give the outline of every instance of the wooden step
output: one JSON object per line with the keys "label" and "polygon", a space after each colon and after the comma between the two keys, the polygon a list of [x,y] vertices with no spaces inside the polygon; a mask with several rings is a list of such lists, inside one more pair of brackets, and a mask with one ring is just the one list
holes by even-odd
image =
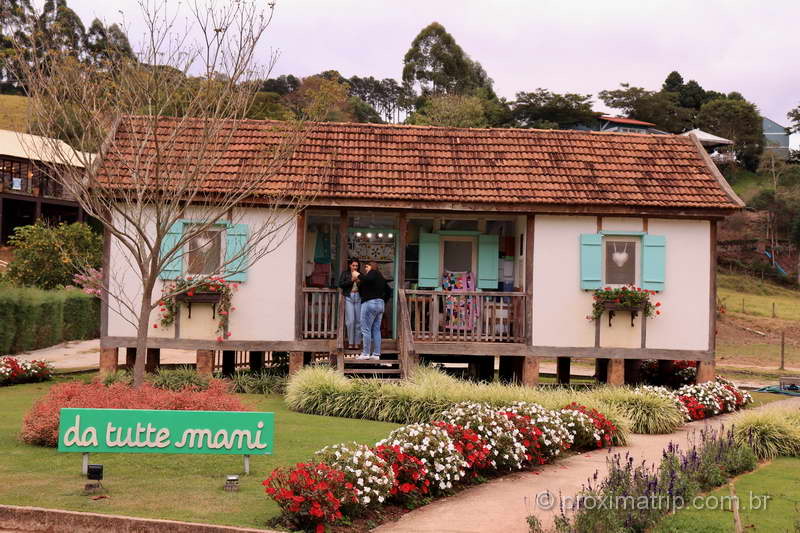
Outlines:
{"label": "wooden step", "polygon": [[373,365],[388,364],[398,364],[401,362],[397,359],[370,360],[345,359],[344,362],[345,366],[350,365]]}
{"label": "wooden step", "polygon": [[346,374],[400,374],[401,370],[398,368],[382,368],[380,369],[345,369],[344,373]]}

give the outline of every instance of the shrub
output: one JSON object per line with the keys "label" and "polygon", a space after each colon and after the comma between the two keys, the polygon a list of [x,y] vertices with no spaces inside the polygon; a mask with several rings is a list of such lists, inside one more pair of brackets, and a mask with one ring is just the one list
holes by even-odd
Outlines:
{"label": "shrub", "polygon": [[315,453],[316,460],[344,473],[345,480],[353,485],[357,491],[357,502],[363,506],[375,506],[385,502],[395,484],[393,470],[387,462],[376,454],[367,446],[353,442],[351,443],[328,446]]}
{"label": "shrub", "polygon": [[157,388],[147,383],[138,388],[133,388],[121,383],[106,386],[99,382],[89,383],[73,382],[57,384],[50,388],[47,395],[37,401],[25,416],[22,427],[21,438],[27,444],[53,447],[57,446],[60,409],[65,407],[86,408],[181,410],[238,411],[248,410],[238,397],[229,393],[227,384],[218,380],[212,380],[205,392],[186,389],[177,392]]}
{"label": "shrub", "polygon": [[491,465],[497,470],[501,471],[520,470],[526,459],[526,449],[522,443],[522,437],[513,422],[486,404],[470,403],[460,403],[441,413],[437,419],[450,424],[460,426],[475,431],[491,450]]}
{"label": "shrub", "polygon": [[[558,412],[546,409],[537,404],[522,402],[517,402],[512,405],[500,408],[500,413],[511,413],[526,417],[540,430],[542,434],[539,440],[540,448],[545,458],[552,458],[558,455],[565,449],[572,447],[575,437],[575,432],[571,431]],[[588,417],[581,415],[588,421]]]}
{"label": "shrub", "polygon": [[573,402],[563,408],[566,410],[570,410],[579,412],[589,417],[597,432],[596,448],[601,448],[605,446],[611,446],[613,443],[613,438],[617,430],[616,426],[601,413],[596,410]]}
{"label": "shrub", "polygon": [[800,415],[798,410],[773,409],[771,410],[746,413],[737,416],[734,422],[734,436],[737,442],[742,445],[749,445],[760,460],[768,460],[781,456],[800,456]]}
{"label": "shrub", "polygon": [[390,490],[391,497],[400,503],[415,503],[429,494],[430,481],[427,468],[419,458],[403,452],[400,446],[377,445],[375,449],[376,455],[390,465],[394,479],[394,485]]}
{"label": "shrub", "polygon": [[194,368],[184,365],[174,369],[158,368],[154,374],[148,376],[148,379],[153,386],[157,388],[175,391],[179,391],[188,388],[196,390],[206,390],[209,385],[209,379],[197,372]]}
{"label": "shrub", "polygon": [[18,285],[36,287],[43,289],[52,289],[69,285],[77,271],[88,267],[99,268],[102,262],[102,237],[90,229],[85,223],[61,224],[54,226],[38,223],[33,225],[18,227],[8,241],[15,249],[14,258],[8,266],[7,275],[10,280]]}
{"label": "shrub", "polygon": [[53,345],[63,341],[96,337],[99,331],[100,313],[99,300],[76,290],[45,291],[31,288],[12,288],[0,290],[0,322],[3,326],[0,330],[0,353],[19,353]]}
{"label": "shrub", "polygon": [[600,400],[604,403],[617,407],[631,422],[632,432],[646,434],[664,434],[673,432],[685,422],[684,414],[676,406],[674,399],[653,393],[651,389],[632,390],[624,387],[614,388],[607,387],[599,389],[593,393],[593,397]]}
{"label": "shrub", "polygon": [[52,365],[45,361],[35,360],[22,360],[12,357],[7,356],[5,357],[0,357],[0,386],[24,383],[45,381],[52,379],[53,369]]}
{"label": "shrub", "polygon": [[602,442],[603,436],[601,432],[595,425],[592,418],[588,415],[578,410],[567,409],[563,409],[558,412],[559,418],[572,435],[572,445],[575,450],[592,450],[597,448],[597,441]]}
{"label": "shrub", "polygon": [[454,484],[464,478],[465,474],[466,463],[458,452],[446,431],[431,424],[413,424],[394,429],[387,438],[377,443],[377,446],[398,446],[403,453],[415,456],[424,464],[427,471],[426,477],[430,482],[429,489],[435,493],[441,493],[452,489]]}
{"label": "shrub", "polygon": [[231,383],[232,392],[250,394],[282,394],[286,391],[287,380],[287,376],[279,375],[267,370],[259,372],[251,372],[247,370],[237,370],[229,379]]}
{"label": "shrub", "polygon": [[484,440],[473,430],[443,422],[433,422],[433,425],[445,430],[453,442],[456,450],[463,458],[466,463],[466,468],[472,472],[473,477],[477,476],[477,471],[490,469],[491,461],[491,451]]}
{"label": "shrub", "polygon": [[119,369],[111,373],[109,373],[101,377],[99,380],[103,385],[108,386],[118,383],[124,384],[129,386],[133,384],[133,375],[129,370],[125,369]]}
{"label": "shrub", "polygon": [[357,503],[357,492],[352,483],[346,481],[344,473],[324,464],[299,463],[294,467],[282,467],[275,469],[263,483],[266,492],[292,521],[294,526],[303,529],[311,527],[318,533],[325,532],[325,524],[330,524],[342,518],[341,508],[344,505]]}

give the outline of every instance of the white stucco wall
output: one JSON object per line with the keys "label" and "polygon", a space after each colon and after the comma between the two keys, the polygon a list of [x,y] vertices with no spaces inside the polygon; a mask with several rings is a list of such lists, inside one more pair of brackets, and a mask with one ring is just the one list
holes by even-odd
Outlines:
{"label": "white stucco wall", "polygon": [[[232,305],[236,310],[230,314],[229,330],[231,334],[229,340],[278,341],[294,339],[294,319],[296,244],[296,227],[292,221],[287,229],[285,238],[281,244],[249,268],[246,282],[240,284],[233,297]],[[125,258],[126,252],[119,243],[112,240],[110,259],[110,282],[112,294],[121,295],[138,311],[141,292],[140,281]],[[180,306],[180,333],[182,339],[216,339],[216,320],[212,319],[211,305],[193,304],[192,319],[188,318],[185,305]],[[135,328],[112,309],[125,309],[120,300],[112,298],[110,304],[108,336],[135,337]],[[254,227],[261,224],[264,216],[261,210],[253,208],[237,212],[234,221]],[[175,338],[174,327],[164,328],[150,328],[150,334],[154,337]],[[154,292],[155,296],[161,294],[163,283],[159,279]],[[157,309],[151,316],[151,324],[160,322]],[[187,212],[186,218],[191,218],[191,212]],[[288,220],[288,212],[282,220]],[[130,317],[131,313],[127,310],[126,315]]]}
{"label": "white stucco wall", "polygon": [[[591,312],[592,292],[580,290],[580,257],[579,234],[597,232],[597,218],[583,216],[537,215],[535,221],[533,308],[533,343],[539,346],[594,347],[595,326],[593,322],[584,318]],[[662,303],[660,316],[647,321],[646,348],[708,350],[709,300],[710,222],[698,220],[648,219],[648,233],[666,236],[666,277],[665,290],[653,298]],[[641,318],[636,319],[632,328],[629,313],[621,312],[615,317],[611,329],[606,315],[601,322],[600,346],[638,348],[641,343]],[[639,218],[617,218],[603,217],[602,226],[605,231],[643,231],[643,220]]]}

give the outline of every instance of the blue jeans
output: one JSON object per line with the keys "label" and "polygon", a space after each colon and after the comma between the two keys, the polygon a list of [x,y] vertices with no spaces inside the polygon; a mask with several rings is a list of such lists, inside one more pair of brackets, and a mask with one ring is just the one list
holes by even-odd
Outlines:
{"label": "blue jeans", "polygon": [[381,323],[384,312],[384,301],[379,298],[375,298],[362,303],[361,308],[361,331],[363,339],[363,344],[362,355],[381,355]]}
{"label": "blue jeans", "polygon": [[358,292],[351,292],[345,299],[345,319],[348,343],[352,346],[361,343],[361,328],[360,324],[361,312],[361,299]]}

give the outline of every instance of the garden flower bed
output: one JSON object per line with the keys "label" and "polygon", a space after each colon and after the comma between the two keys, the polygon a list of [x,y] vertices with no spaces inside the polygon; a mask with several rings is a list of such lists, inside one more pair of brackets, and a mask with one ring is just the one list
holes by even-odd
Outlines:
{"label": "garden flower bed", "polygon": [[354,443],[329,446],[317,452],[311,462],[298,464],[293,468],[277,468],[263,483],[266,492],[283,510],[283,519],[279,525],[320,533],[343,520],[357,519],[385,504],[413,507],[427,502],[429,498],[447,495],[476,481],[510,472],[526,470],[554,460],[566,449],[594,449],[611,444],[617,430],[601,413],[578,404],[571,404],[560,410],[548,410],[539,405],[519,402],[498,408],[480,403],[459,403],[440,413],[430,423],[415,423],[397,428],[372,448]]}
{"label": "garden flower bed", "polygon": [[0,357],[0,386],[44,381],[52,379],[53,369],[52,365],[45,361],[35,360],[21,360],[10,356]]}

